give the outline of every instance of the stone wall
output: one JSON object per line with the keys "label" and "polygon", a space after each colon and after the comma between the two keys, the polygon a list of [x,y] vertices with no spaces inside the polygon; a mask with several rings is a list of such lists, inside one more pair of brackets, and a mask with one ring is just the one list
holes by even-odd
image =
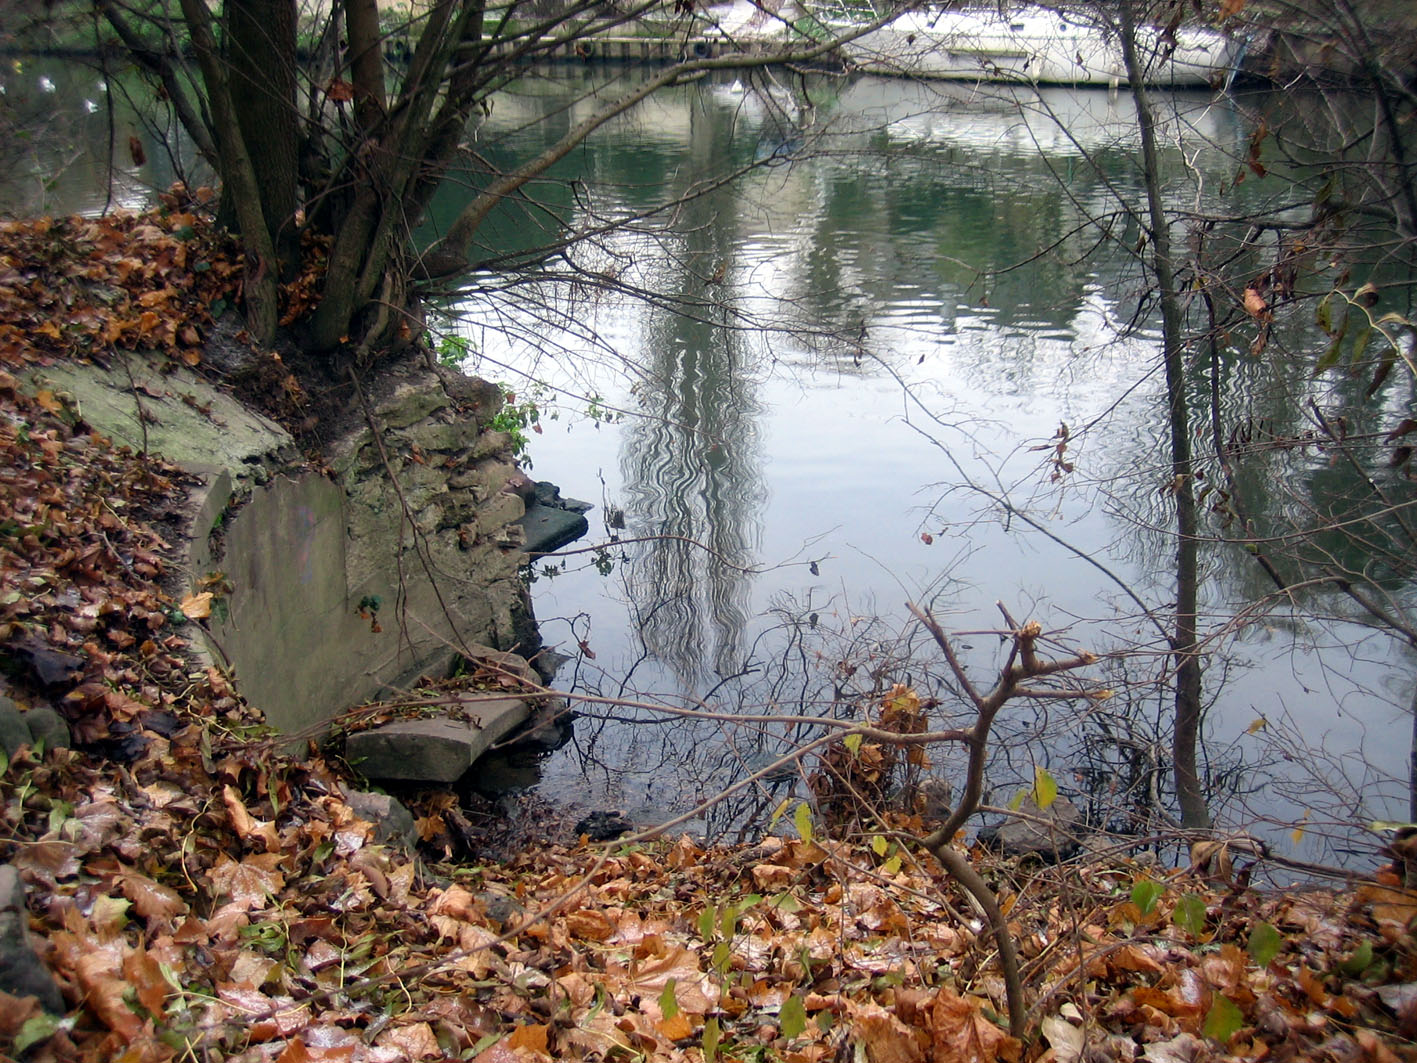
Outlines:
{"label": "stone wall", "polygon": [[532,626],[521,579],[523,500],[505,487],[515,471],[508,436],[485,427],[502,402],[496,387],[448,372],[412,364],[381,374],[351,409],[350,430],[324,447],[325,468],[315,470],[291,461],[296,449],[284,429],[242,407],[220,389],[187,370],[163,371],[137,357],[118,372],[67,364],[38,371],[36,384],[67,391],[90,424],[137,449],[146,447],[197,474],[201,483],[192,500],[188,571],[190,589],[216,591],[207,628],[213,659],[234,671],[244,695],[276,726],[290,733],[320,732],[333,714],[402,687],[422,674],[442,674],[464,649],[480,644],[521,651]]}

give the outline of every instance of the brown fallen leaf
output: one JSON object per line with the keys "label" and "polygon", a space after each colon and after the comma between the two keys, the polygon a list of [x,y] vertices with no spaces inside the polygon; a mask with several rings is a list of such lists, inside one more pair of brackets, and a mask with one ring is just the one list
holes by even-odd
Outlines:
{"label": "brown fallen leaf", "polygon": [[941,987],[930,1009],[930,1032],[933,1049],[932,1063],[990,1063],[996,1059],[1018,1063],[1023,1044],[983,1015],[984,1002],[976,997],[961,997],[947,987]]}
{"label": "brown fallen leaf", "polygon": [[190,595],[181,602],[180,609],[187,618],[193,620],[210,618],[213,592],[205,591],[194,595]]}
{"label": "brown fallen leaf", "polygon": [[[859,1045],[864,1045],[866,1057],[872,1063],[924,1063],[926,1055],[922,1042],[928,1035],[903,1024],[885,1008],[872,1003],[857,1003],[853,1001],[847,1004],[853,1035]],[[995,1058],[991,1057],[970,1057],[968,1063],[984,1063]],[[951,1062],[962,1057],[950,1056]]]}
{"label": "brown fallen leaf", "polygon": [[217,894],[228,897],[233,904],[248,911],[264,907],[268,897],[280,890],[284,884],[284,875],[275,869],[283,854],[278,852],[251,856],[239,863],[224,854],[219,856],[217,864],[207,874]]}
{"label": "brown fallen leaf", "polygon": [[430,1025],[426,1022],[417,1022],[392,1028],[380,1034],[375,1043],[382,1048],[390,1048],[399,1051],[401,1059],[408,1060],[433,1059],[444,1059],[445,1055]]}
{"label": "brown fallen leaf", "polygon": [[134,871],[125,871],[115,880],[124,897],[131,901],[135,912],[145,920],[165,922],[188,911],[188,906],[176,891]]}

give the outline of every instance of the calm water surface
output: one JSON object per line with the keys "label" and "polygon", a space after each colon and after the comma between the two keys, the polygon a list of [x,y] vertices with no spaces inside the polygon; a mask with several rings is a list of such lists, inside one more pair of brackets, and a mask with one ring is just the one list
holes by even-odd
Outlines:
{"label": "calm water surface", "polygon": [[[1118,582],[1161,609],[1171,594],[1157,336],[1137,304],[1146,288],[1132,253],[1138,237],[1118,203],[1140,201],[1129,99],[1098,90],[1019,91],[863,80],[702,82],[664,95],[598,134],[538,195],[543,207],[507,214],[487,254],[511,255],[559,231],[590,233],[682,194],[690,201],[547,264],[541,281],[508,287],[490,277],[460,305],[457,328],[474,343],[470,368],[525,392],[537,380],[551,419],[532,443],[534,472],[593,502],[591,544],[660,536],[540,565],[533,597],[546,639],[570,656],[559,683],[587,692],[725,709],[848,712],[880,684],[906,678],[957,707],[903,605],[926,602],[956,631],[997,628],[996,600],[1094,652],[1143,645],[1096,676],[1120,696],[1095,707],[1012,706],[994,778],[1000,803],[1042,762],[1083,802],[1117,786],[1118,747],[1157,746],[1167,707],[1148,686],[1163,666],[1152,633]],[[1217,639],[1209,673],[1208,758],[1223,792],[1216,807],[1232,823],[1308,815],[1315,831],[1282,847],[1315,856],[1324,817],[1401,815],[1411,666],[1375,635],[1275,618],[1232,624],[1266,587],[1242,555],[1217,548],[1206,557],[1207,620]],[[587,807],[629,807],[647,818],[684,809],[808,732],[708,724],[626,725],[643,711],[591,709],[574,742],[541,767],[546,792]],[[1166,94],[1168,191],[1175,204],[1203,209],[1233,180],[1250,128],[1229,100]],[[478,129],[479,146],[493,159],[523,154],[596,105],[598,82],[567,77],[523,84]],[[1225,367],[1228,416],[1295,425],[1300,401],[1325,392],[1298,372],[1239,358]],[[776,803],[792,784],[756,788],[706,818],[717,829]],[[961,637],[982,682],[998,661],[998,638],[979,633]],[[1049,443],[1066,423],[1072,471],[1055,478]],[[1278,505],[1304,484],[1257,483],[1263,505]],[[732,187],[708,187],[716,173],[758,162]],[[1004,512],[1003,500],[1045,528],[1043,535]],[[948,775],[957,758],[941,750],[936,769]],[[623,286],[655,293],[659,302],[625,296]]]}

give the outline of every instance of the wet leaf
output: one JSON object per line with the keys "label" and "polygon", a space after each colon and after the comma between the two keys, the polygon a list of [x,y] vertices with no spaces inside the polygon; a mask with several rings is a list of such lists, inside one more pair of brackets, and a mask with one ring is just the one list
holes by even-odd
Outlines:
{"label": "wet leaf", "polygon": [[710,1018],[705,1023],[701,1038],[701,1045],[705,1063],[714,1063],[716,1058],[721,1038],[721,1029],[717,1018]]}
{"label": "wet leaf", "polygon": [[1255,964],[1262,968],[1268,967],[1278,954],[1283,944],[1283,938],[1273,926],[1266,922],[1257,922],[1252,927],[1248,943],[1248,951]]}
{"label": "wet leaf", "polygon": [[799,1037],[805,1030],[807,1025],[806,1011],[802,997],[797,994],[793,994],[784,1001],[779,1012],[779,1029],[782,1036],[788,1039]]}
{"label": "wet leaf", "polygon": [[1212,1005],[1205,1018],[1202,1031],[1205,1036],[1223,1045],[1227,1044],[1230,1039],[1243,1025],[1243,1016],[1239,1008],[1227,997],[1221,994],[1215,994]]}
{"label": "wet leaf", "polygon": [[1143,916],[1149,915],[1154,909],[1157,902],[1164,892],[1164,886],[1150,879],[1144,878],[1137,881],[1132,888],[1131,895],[1132,903],[1136,906]]}
{"label": "wet leaf", "polygon": [[226,897],[239,908],[248,911],[263,907],[267,898],[278,891],[284,883],[284,875],[275,869],[282,855],[278,853],[250,857],[239,863],[222,854],[208,876],[218,894]]}
{"label": "wet leaf", "polygon": [[1340,967],[1344,974],[1354,977],[1362,975],[1372,963],[1374,956],[1372,942],[1364,939],[1358,946],[1351,955],[1341,962]]}
{"label": "wet leaf", "polygon": [[805,801],[798,804],[793,817],[794,825],[799,836],[803,842],[810,844],[813,838],[812,812],[810,807]]}
{"label": "wet leaf", "polygon": [[1197,894],[1185,894],[1177,901],[1172,917],[1175,924],[1193,935],[1200,936],[1205,928],[1207,907],[1204,899]]}
{"label": "wet leaf", "polygon": [[671,978],[666,981],[664,989],[658,1000],[661,1013],[666,1020],[671,1019],[680,1014],[680,1010],[677,1001],[675,990],[676,979]]}
{"label": "wet leaf", "polygon": [[1045,810],[1056,800],[1058,793],[1058,788],[1056,780],[1043,766],[1035,765],[1033,796],[1034,802],[1040,810]]}
{"label": "wet leaf", "polygon": [[175,890],[135,872],[125,872],[117,881],[124,896],[132,902],[134,911],[145,920],[166,921],[186,912],[188,907]]}

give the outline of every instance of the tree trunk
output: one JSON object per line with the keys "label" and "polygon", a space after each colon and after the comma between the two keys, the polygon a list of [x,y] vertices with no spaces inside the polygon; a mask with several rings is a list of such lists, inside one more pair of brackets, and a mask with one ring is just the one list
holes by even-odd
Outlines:
{"label": "tree trunk", "polygon": [[295,223],[298,190],[297,183],[298,115],[296,105],[296,14],[294,0],[226,0],[226,53],[231,91],[243,139],[249,151],[266,227],[272,237],[282,279],[292,280],[299,270],[299,241]]}
{"label": "tree trunk", "polygon": [[345,0],[344,9],[351,78],[354,88],[355,115],[361,130],[367,136],[372,135],[385,116],[385,89],[381,48],[382,43],[377,0]]}
{"label": "tree trunk", "polygon": [[217,52],[211,16],[204,0],[181,0],[182,9],[202,73],[222,162],[223,198],[230,197],[244,246],[245,260],[244,291],[248,328],[256,342],[267,345],[274,341],[278,316],[278,275],[274,244],[262,210],[255,168],[239,125],[225,66]]}
{"label": "tree trunk", "polygon": [[1136,28],[1132,0],[1122,0],[1120,6],[1121,44],[1138,119],[1148,211],[1152,261],[1162,315],[1164,358],[1171,454],[1171,486],[1176,508],[1176,603],[1171,645],[1175,671],[1174,774],[1183,827],[1209,827],[1210,819],[1198,764],[1199,737],[1203,713],[1200,652],[1197,636],[1198,588],[1198,535],[1184,358],[1184,328],[1179,294],[1176,287],[1169,230],[1160,183],[1155,120],[1136,46]]}

